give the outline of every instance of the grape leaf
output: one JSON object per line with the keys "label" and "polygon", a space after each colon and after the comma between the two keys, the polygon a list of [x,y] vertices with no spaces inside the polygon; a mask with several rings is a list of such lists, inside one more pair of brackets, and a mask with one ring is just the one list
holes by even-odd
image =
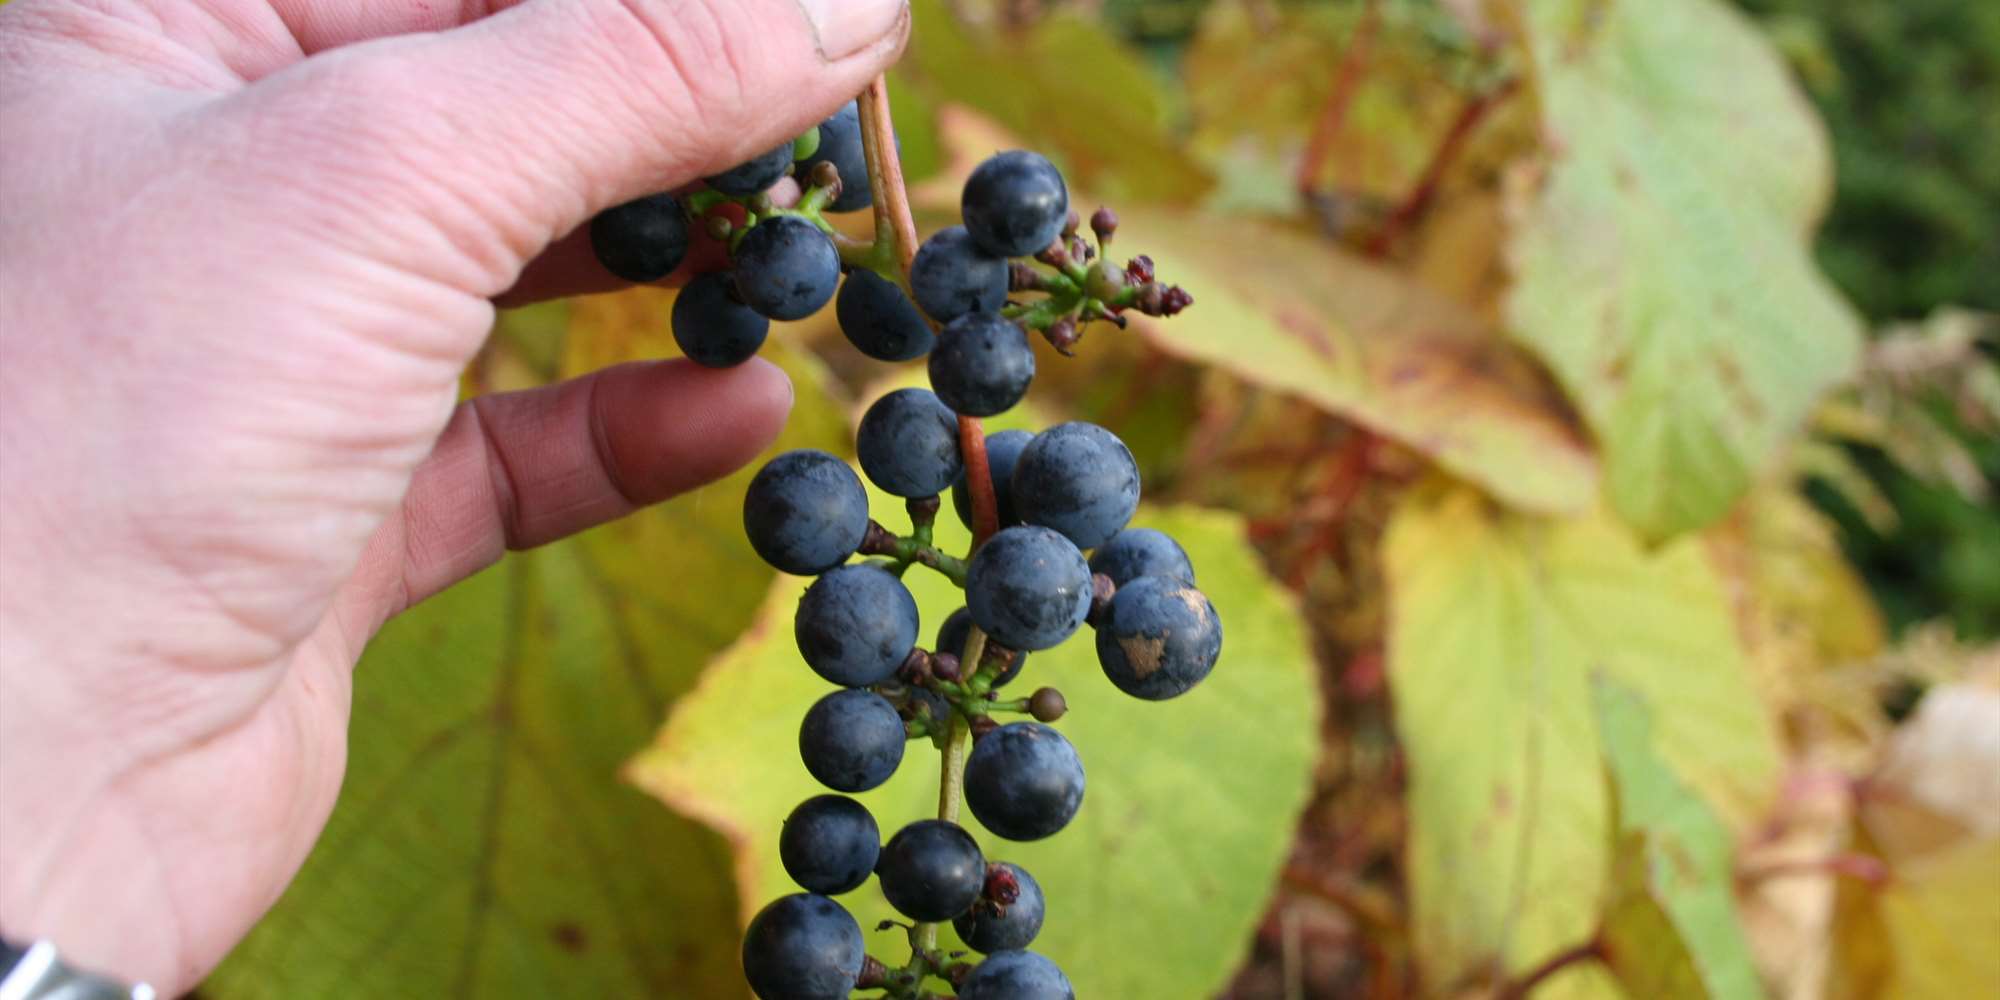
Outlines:
{"label": "grape leaf", "polygon": [[1417,952],[1435,983],[1520,971],[1592,935],[1606,890],[1609,816],[1588,678],[1601,672],[1637,692],[1655,714],[1658,750],[1677,775],[1734,822],[1759,813],[1779,765],[1775,737],[1752,690],[1722,591],[1696,543],[1683,543],[1651,555],[1604,515],[1555,522],[1498,511],[1469,489],[1440,487],[1411,493],[1393,517],[1384,546],[1390,593],[1389,666],[1398,730],[1409,763],[1411,826],[1408,849]]}
{"label": "grape leaf", "polygon": [[[1509,504],[1540,512],[1571,512],[1586,508],[1595,489],[1595,459],[1562,418],[1560,407],[1529,366],[1486,332],[1475,316],[1391,272],[1294,230],[1237,219],[1226,222],[1183,213],[1123,212],[1119,240],[1158,257],[1163,277],[1187,287],[1196,306],[1169,320],[1134,319],[1160,349],[1301,398],[1408,446]],[[1215,238],[1224,225],[1231,238]]]}
{"label": "grape leaf", "polygon": [[1664,1000],[1762,997],[1763,989],[1734,900],[1733,842],[1729,830],[1675,776],[1651,746],[1653,722],[1643,701],[1630,689],[1603,675],[1594,678],[1595,712],[1615,790],[1616,839],[1613,851],[1613,899],[1605,915],[1601,941],[1607,963],[1632,995]]}
{"label": "grape leaf", "polygon": [[1882,892],[1879,905],[1893,951],[1893,968],[1884,995],[1907,1000],[1944,1000],[1991,995],[2000,985],[2000,952],[1993,943],[2000,940],[2000,839],[1968,840],[1949,850],[1925,857],[1896,870],[1896,882]]}
{"label": "grape leaf", "polygon": [[[1124,697],[1102,677],[1087,631],[1054,650],[1035,652],[1013,690],[1052,684],[1064,691],[1072,711],[1057,724],[1082,754],[1089,780],[1083,809],[1067,829],[1044,841],[1017,845],[986,834],[967,813],[963,818],[991,859],[1018,861],[1037,878],[1048,898],[1048,920],[1035,946],[1063,966],[1082,997],[1209,997],[1225,982],[1259,916],[1309,788],[1317,741],[1315,677],[1303,624],[1288,596],[1266,577],[1243,541],[1240,521],[1230,515],[1182,509],[1142,512],[1141,522],[1172,533],[1190,552],[1200,584],[1224,617],[1225,645],[1221,661],[1203,685],[1173,702],[1147,703]],[[734,848],[744,919],[771,898],[795,890],[775,856],[781,821],[798,802],[821,791],[798,762],[798,720],[830,688],[799,661],[790,618],[807,581],[787,578],[775,584],[758,623],[706,673],[698,689],[678,704],[655,745],[631,761],[631,779],[685,814],[700,817],[724,835]],[[874,812],[886,838],[906,822],[935,815],[939,762],[929,743],[916,742],[889,784],[858,797]],[[919,566],[906,577],[922,608],[924,645],[959,599],[959,592]],[[843,898],[865,928],[893,914],[873,883]],[[895,965],[908,956],[898,932],[870,934],[870,953]],[[966,536],[946,507],[938,531],[946,547],[962,550]],[[892,526],[908,523],[894,502],[877,502],[876,519]]]}
{"label": "grape leaf", "polygon": [[[1115,252],[1146,253],[1158,260],[1160,279],[1186,286],[1196,305],[1170,320],[1127,314],[1150,342],[1171,355],[1291,395],[1406,445],[1509,504],[1541,512],[1574,512],[1589,507],[1596,488],[1596,461],[1563,416],[1563,404],[1532,364],[1471,313],[1406,278],[1296,229],[1240,218],[1163,210],[1121,209]],[[911,192],[914,200],[934,207],[955,206],[960,182],[990,150],[1015,145],[999,126],[970,112],[952,110],[940,117],[940,134],[949,156],[944,172]],[[1073,205],[1092,205],[1089,194],[1072,187]],[[1088,337],[1102,339],[1120,334],[1099,324]]]}
{"label": "grape leaf", "polygon": [[[1255,149],[1259,161],[1297,162],[1338,78],[1364,15],[1362,4],[1291,5],[1258,12],[1243,4],[1212,4],[1205,12],[1183,61],[1193,126],[1188,146],[1211,163],[1227,163],[1239,149]],[[1403,195],[1424,167],[1464,101],[1462,61],[1440,42],[1438,14],[1422,4],[1378,4],[1376,29],[1366,39],[1350,82],[1342,126],[1332,137],[1314,184],[1342,193],[1387,202]],[[1285,199],[1269,206],[1289,210],[1296,205],[1289,175],[1271,193]],[[1234,205],[1219,199],[1209,207],[1247,207],[1240,197]]]}
{"label": "grape leaf", "polygon": [[1199,197],[1213,183],[1200,166],[1185,155],[1167,128],[1171,118],[1169,87],[1097,20],[1067,11],[1055,12],[1020,32],[998,36],[989,28],[964,23],[943,0],[912,0],[912,40],[895,76],[911,109],[935,110],[952,102],[980,108],[1063,166],[1071,183],[1126,199],[1187,203]]}
{"label": "grape leaf", "polygon": [[[677,816],[618,781],[619,765],[646,742],[671,700],[689,687],[706,658],[728,645],[762,600],[771,575],[741,541],[740,506],[748,471],[644,513],[555,545],[516,555],[395,620],[371,646],[355,674],[353,730],[345,785],[324,837],[275,908],[202,989],[213,998],[722,996],[740,988],[727,844],[697,823]],[[577,301],[565,338],[565,372],[672,350],[665,328],[667,294],[651,290]],[[787,367],[798,390],[796,408],[779,446],[841,449],[847,439],[846,414],[821,390],[818,370],[807,360],[773,343],[763,353]]]}
{"label": "grape leaf", "polygon": [[1508,307],[1512,331],[1543,358],[1583,413],[1603,452],[1610,505],[1645,538],[1658,540],[1709,524],[1743,493],[1826,388],[1855,368],[1861,333],[1857,318],[1814,267],[1805,238],[1825,202],[1829,181],[1827,142],[1777,57],[1743,15],[1714,0],[1659,4],[1581,0],[1537,0],[1526,5],[1526,21],[1551,163],[1541,191],[1523,211],[1510,251],[1517,279]]}

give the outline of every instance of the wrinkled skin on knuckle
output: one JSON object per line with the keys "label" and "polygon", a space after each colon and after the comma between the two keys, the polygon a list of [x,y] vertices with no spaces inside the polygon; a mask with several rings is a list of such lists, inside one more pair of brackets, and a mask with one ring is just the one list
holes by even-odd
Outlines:
{"label": "wrinkled skin on knuckle", "polygon": [[685,0],[669,3],[658,0],[621,0],[610,8],[625,23],[610,25],[604,35],[616,47],[611,56],[628,69],[624,79],[632,81],[631,99],[672,146],[667,151],[677,170],[696,175],[719,172],[772,147],[772,141],[756,139],[745,126],[762,120],[776,101],[787,98],[807,59],[818,59],[789,6],[762,0]]}

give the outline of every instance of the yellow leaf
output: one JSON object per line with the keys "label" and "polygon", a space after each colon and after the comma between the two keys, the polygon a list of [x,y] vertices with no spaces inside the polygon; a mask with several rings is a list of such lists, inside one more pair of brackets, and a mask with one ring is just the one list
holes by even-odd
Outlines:
{"label": "yellow leaf", "polygon": [[1721,589],[1697,547],[1685,543],[1650,555],[1608,517],[1545,521],[1496,510],[1469,490],[1446,487],[1416,491],[1398,509],[1385,542],[1390,591],[1389,665],[1398,729],[1410,766],[1410,866],[1418,954],[1434,982],[1515,973],[1592,935],[1606,888],[1609,813],[1587,678],[1600,672],[1635,692],[1653,713],[1658,751],[1679,778],[1736,824],[1760,813],[1779,765],[1775,735],[1753,693]]}

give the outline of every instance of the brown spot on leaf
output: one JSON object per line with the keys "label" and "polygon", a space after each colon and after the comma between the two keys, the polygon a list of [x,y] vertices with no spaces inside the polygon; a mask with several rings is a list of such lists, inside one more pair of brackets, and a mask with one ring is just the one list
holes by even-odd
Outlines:
{"label": "brown spot on leaf", "polygon": [[1315,353],[1328,360],[1333,360],[1337,353],[1333,340],[1315,316],[1282,307],[1275,316],[1280,325],[1297,336]]}
{"label": "brown spot on leaf", "polygon": [[1750,386],[1740,365],[1732,355],[1718,351],[1714,356],[1714,369],[1727,397],[1731,400],[1734,409],[1747,420],[1754,423],[1763,421],[1766,410]]}
{"label": "brown spot on leaf", "polygon": [[1136,677],[1143,680],[1163,666],[1165,639],[1138,635],[1119,639],[1119,644]]}
{"label": "brown spot on leaf", "polygon": [[587,937],[582,927],[575,922],[565,921],[554,924],[550,929],[550,938],[563,950],[572,953],[581,953],[587,949]]}

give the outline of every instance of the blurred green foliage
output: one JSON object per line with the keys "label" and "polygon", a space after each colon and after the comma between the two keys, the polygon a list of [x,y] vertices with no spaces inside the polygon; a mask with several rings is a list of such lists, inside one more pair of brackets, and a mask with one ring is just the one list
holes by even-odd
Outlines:
{"label": "blurred green foliage", "polygon": [[[1892,4],[1849,3],[1838,0],[1740,0],[1745,8],[1760,17],[1805,84],[1834,138],[1837,194],[1816,246],[1821,265],[1861,309],[1876,321],[1920,317],[1945,304],[2000,310],[2000,128],[1993,127],[2000,104],[2000,4],[1921,0]],[[1945,616],[1966,639],[2000,635],[2000,518],[1990,504],[1911,475],[1877,450],[1857,448],[1855,460],[1898,511],[1894,528],[1871,526],[1857,511],[1818,488],[1814,495],[1838,522],[1849,554],[1859,564],[1894,628]],[[2000,440],[1972,429],[1961,430],[1988,483],[2000,488]]]}
{"label": "blurred green foliage", "polygon": [[1835,141],[1838,195],[1819,242],[1820,262],[1862,310],[1877,320],[1920,317],[1939,304],[1954,303],[1990,310],[2000,309],[2000,130],[1993,127],[2000,104],[2000,4],[1954,0],[1911,0],[1901,3],[1855,3],[1844,0],[1741,0],[1743,7],[1762,18],[1808,88]]}

